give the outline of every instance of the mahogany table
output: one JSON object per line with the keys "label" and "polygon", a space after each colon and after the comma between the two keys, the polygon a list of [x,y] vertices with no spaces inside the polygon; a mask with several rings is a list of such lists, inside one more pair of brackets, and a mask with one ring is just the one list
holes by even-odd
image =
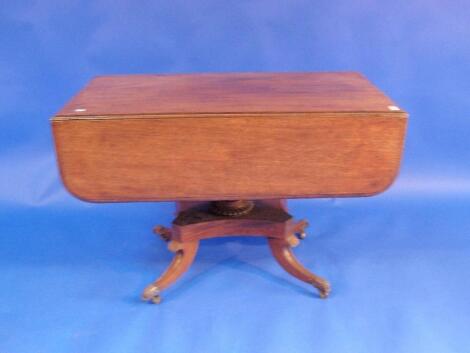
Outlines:
{"label": "mahogany table", "polygon": [[282,267],[293,276],[316,287],[323,298],[328,296],[331,287],[326,280],[308,271],[295,257],[292,250],[305,236],[306,221],[294,221],[287,209],[285,200],[293,198],[344,197],[370,196],[384,191],[393,181],[399,169],[408,115],[359,73],[340,72],[336,73],[249,73],[173,75],[121,75],[96,77],[57,113],[52,122],[58,160],[63,181],[68,190],[77,197],[91,202],[177,201],[177,214],[170,228],[159,226],[154,229],[168,244],[175,256],[166,272],[143,291],[143,299],[159,303],[161,291],[173,283],[189,268],[195,257],[201,239],[222,236],[244,235],[266,237],[273,255]]}

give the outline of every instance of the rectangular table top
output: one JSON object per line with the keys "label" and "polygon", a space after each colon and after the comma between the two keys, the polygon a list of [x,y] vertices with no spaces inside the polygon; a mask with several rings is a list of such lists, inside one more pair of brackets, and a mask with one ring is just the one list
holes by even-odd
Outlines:
{"label": "rectangular table top", "polygon": [[406,126],[407,115],[360,73],[252,73],[172,75],[134,75],[96,77],[52,119],[52,123],[59,165],[65,186],[75,195],[85,200],[102,202],[129,201],[264,199],[309,197],[367,196],[382,192],[392,183],[399,169]]}
{"label": "rectangular table top", "polygon": [[320,73],[223,73],[160,75],[156,74],[146,75],[127,75],[99,76],[94,79],[55,115],[59,118],[73,117],[108,116],[172,115],[177,114],[191,115],[220,114],[243,114],[333,112],[382,112],[399,111],[397,105],[358,72],[322,72]]}

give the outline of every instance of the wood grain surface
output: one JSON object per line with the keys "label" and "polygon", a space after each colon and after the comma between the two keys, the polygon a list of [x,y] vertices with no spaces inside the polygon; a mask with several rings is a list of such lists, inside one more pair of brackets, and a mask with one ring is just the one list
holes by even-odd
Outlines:
{"label": "wood grain surface", "polygon": [[386,114],[348,114],[342,117],[338,115],[267,117],[157,119],[159,118],[94,120],[72,120],[54,121],[53,126],[62,177],[67,188],[78,197],[89,201],[214,200],[349,196],[365,196],[381,192],[391,184],[399,167],[406,121],[404,116],[391,117]]}
{"label": "wood grain surface", "polygon": [[97,77],[52,119],[57,155],[63,181],[70,192],[82,199],[100,202],[121,201],[268,199],[309,197],[366,196],[381,192],[391,184],[398,172],[405,134],[407,115],[362,76],[356,73],[248,74],[148,75]]}
{"label": "wood grain surface", "polygon": [[164,75],[121,75],[96,77],[56,115],[65,117],[76,116],[86,117],[91,116],[128,115],[129,117],[147,114],[204,114],[312,112],[379,112],[388,111],[388,107],[396,105],[362,75],[354,72],[334,72],[332,73],[227,73]]}

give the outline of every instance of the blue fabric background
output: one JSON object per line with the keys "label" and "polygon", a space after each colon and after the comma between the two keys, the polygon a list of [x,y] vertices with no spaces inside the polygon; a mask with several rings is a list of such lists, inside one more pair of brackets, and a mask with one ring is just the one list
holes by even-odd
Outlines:
{"label": "blue fabric background", "polygon": [[[411,1],[267,1],[110,1],[0,1],[0,353],[73,352],[270,352],[395,352],[470,352],[470,162],[470,2],[425,0]],[[140,291],[166,267],[172,257],[162,242],[151,235],[153,225],[170,223],[173,210],[171,203],[88,204],[70,197],[59,181],[48,118],[94,75],[120,73],[243,71],[317,71],[354,70],[361,71],[411,114],[401,175],[389,191],[374,198],[290,201],[292,214],[310,220],[309,236],[295,252],[310,269],[328,278],[334,287],[330,300],[319,300],[313,289],[285,274],[273,260],[263,239],[228,238],[204,241],[193,268],[173,287],[166,292],[162,306],[148,305],[139,301]]]}

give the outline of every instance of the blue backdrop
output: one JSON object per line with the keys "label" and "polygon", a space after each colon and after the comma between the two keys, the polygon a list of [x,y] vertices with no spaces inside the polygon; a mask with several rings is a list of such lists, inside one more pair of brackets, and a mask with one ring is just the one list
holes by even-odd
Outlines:
{"label": "blue backdrop", "polygon": [[[470,260],[470,28],[470,2],[425,0],[411,1],[267,1],[110,1],[5,1],[0,1],[0,353],[73,352],[324,352],[427,352],[470,352],[470,305],[469,282]],[[65,191],[58,177],[48,118],[94,75],[124,73],[243,71],[316,71],[357,70],[365,74],[411,114],[401,174],[391,190],[374,198],[350,199],[298,200],[289,202],[293,214],[310,220],[309,236],[295,252],[310,269],[330,279],[333,289],[330,300],[320,300],[311,288],[285,274],[273,260],[263,239],[230,238],[204,241],[194,266],[166,295],[160,307],[139,301],[140,291],[166,267],[172,256],[150,232],[154,224],[171,222],[173,209],[171,203],[89,204],[76,200]]]}

